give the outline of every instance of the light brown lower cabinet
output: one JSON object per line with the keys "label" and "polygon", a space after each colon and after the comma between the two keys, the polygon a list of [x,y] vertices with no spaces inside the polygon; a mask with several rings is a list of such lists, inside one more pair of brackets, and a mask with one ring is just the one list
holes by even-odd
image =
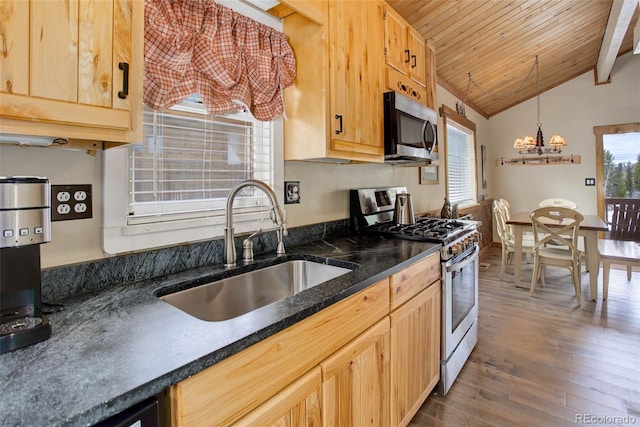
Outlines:
{"label": "light brown lower cabinet", "polygon": [[322,427],[322,372],[320,367],[316,367],[301,378],[237,422],[234,426],[250,427],[254,426],[275,427]]}
{"label": "light brown lower cabinet", "polygon": [[439,380],[441,304],[441,288],[439,279],[399,308],[390,313],[391,329],[391,404],[391,426],[406,426],[426,399]]}
{"label": "light brown lower cabinet", "polygon": [[381,320],[387,318],[389,306],[389,280],[387,278],[323,310],[274,335],[269,337],[170,387],[169,397],[172,426],[228,426],[238,421],[322,363],[337,351],[356,340],[360,335]]}
{"label": "light brown lower cabinet", "polygon": [[174,385],[169,390],[171,426],[269,426],[312,427],[370,426],[406,426],[439,379],[440,330],[440,307],[439,254],[434,254],[381,281],[250,347]]}
{"label": "light brown lower cabinet", "polygon": [[389,319],[386,317],[299,379],[233,425],[238,426],[293,427],[368,426],[385,427],[389,425]]}
{"label": "light brown lower cabinet", "polygon": [[377,426],[384,427],[389,426],[389,319],[387,317],[381,321],[321,364],[323,375],[323,400],[324,426],[328,427],[351,426]]}

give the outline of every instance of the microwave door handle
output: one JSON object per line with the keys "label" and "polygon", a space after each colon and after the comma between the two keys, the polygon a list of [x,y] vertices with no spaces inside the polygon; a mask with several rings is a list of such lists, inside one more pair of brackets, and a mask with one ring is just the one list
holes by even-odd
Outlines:
{"label": "microwave door handle", "polygon": [[427,150],[428,152],[432,151],[428,148],[427,143],[427,126],[429,125],[429,121],[425,121],[422,130],[422,144],[426,151]]}
{"label": "microwave door handle", "polygon": [[435,138],[435,129],[430,121],[426,120],[424,124],[423,131],[423,143],[424,147],[429,153],[431,152],[433,148],[433,143],[430,148],[427,139],[427,134],[428,128],[431,128],[433,132]]}

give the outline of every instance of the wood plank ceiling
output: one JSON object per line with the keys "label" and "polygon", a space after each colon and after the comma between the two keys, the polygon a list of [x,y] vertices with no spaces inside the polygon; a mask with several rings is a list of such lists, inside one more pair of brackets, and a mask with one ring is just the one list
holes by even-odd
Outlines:
{"label": "wood plank ceiling", "polygon": [[[536,96],[535,69],[518,92],[513,93],[526,78],[535,62],[535,55],[539,56],[540,93],[548,90],[593,69],[596,65],[611,6],[613,0],[385,0],[436,48],[438,81],[462,100],[469,85],[466,104],[487,118]],[[633,44],[633,29],[638,18],[638,7],[620,49],[619,55],[629,52]],[[468,73],[481,89],[469,83]]]}

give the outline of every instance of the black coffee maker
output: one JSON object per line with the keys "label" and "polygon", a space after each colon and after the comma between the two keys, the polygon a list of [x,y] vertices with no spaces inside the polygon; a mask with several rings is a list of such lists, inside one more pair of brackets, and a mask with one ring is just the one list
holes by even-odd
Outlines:
{"label": "black coffee maker", "polygon": [[34,177],[0,177],[0,354],[30,345],[48,339],[51,334],[51,327],[42,312],[41,282],[40,244],[50,242],[50,184],[48,178]]}

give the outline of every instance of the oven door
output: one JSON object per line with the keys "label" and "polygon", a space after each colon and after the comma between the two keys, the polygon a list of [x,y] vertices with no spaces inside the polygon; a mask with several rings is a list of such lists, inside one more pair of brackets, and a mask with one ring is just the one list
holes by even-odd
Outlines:
{"label": "oven door", "polygon": [[458,260],[442,262],[443,301],[442,312],[442,336],[441,359],[447,361],[476,320],[478,313],[478,281],[479,267],[478,260],[479,246],[475,245],[467,255]]}

